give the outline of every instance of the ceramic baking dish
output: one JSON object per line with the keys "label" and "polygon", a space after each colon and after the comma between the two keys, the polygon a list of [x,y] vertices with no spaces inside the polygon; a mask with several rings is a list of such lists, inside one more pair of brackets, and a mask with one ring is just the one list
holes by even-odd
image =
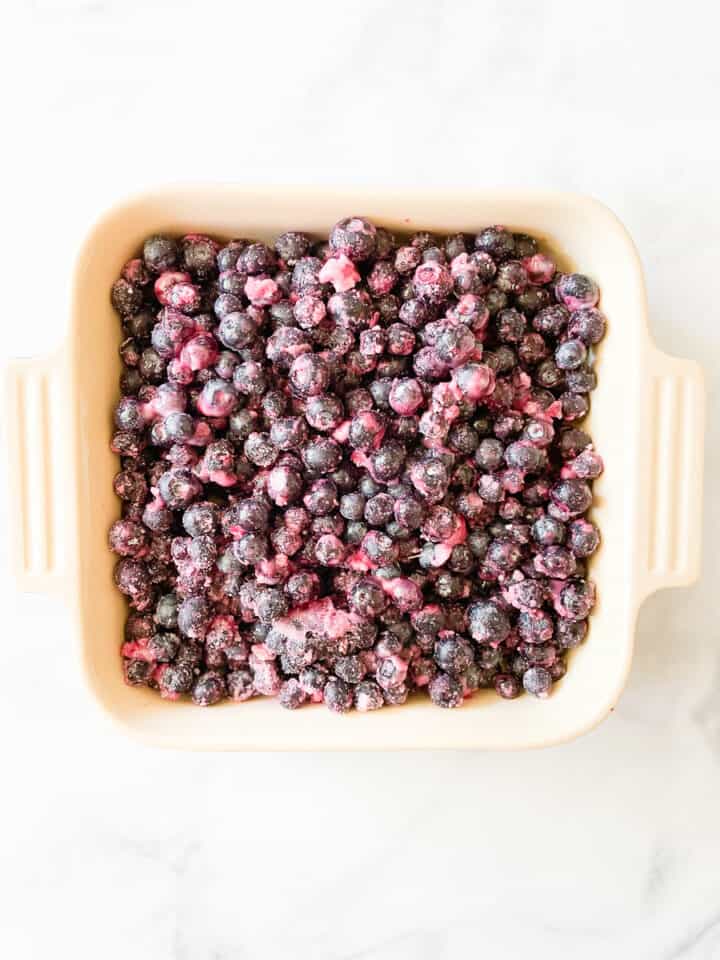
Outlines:
{"label": "ceramic baking dish", "polygon": [[[15,362],[9,377],[15,564],[22,589],[52,592],[69,604],[77,623],[81,659],[89,687],[103,709],[130,733],[154,744],[197,749],[285,749],[522,748],[554,744],[587,731],[609,713],[618,699],[629,670],[639,604],[655,589],[688,584],[697,577],[699,562],[704,394],[701,371],[694,363],[663,355],[649,339],[643,275],[632,241],[613,213],[592,199],[563,193],[492,191],[392,191],[194,185],[163,188],[118,204],[96,223],[80,251],[75,272],[69,334],[62,348],[52,356]],[[108,449],[112,409],[118,397],[120,327],[108,301],[111,283],[148,233],[202,231],[226,238],[238,235],[268,239],[290,227],[324,235],[338,218],[356,212],[394,230],[470,231],[497,222],[542,238],[566,270],[575,266],[598,280],[610,329],[596,356],[599,385],[593,397],[589,427],[607,468],[595,487],[594,518],[602,530],[603,542],[591,566],[599,597],[587,642],[573,654],[569,672],[546,702],[524,697],[508,703],[487,690],[454,711],[439,710],[425,699],[367,714],[335,715],[319,706],[291,712],[266,699],[200,709],[188,703],[167,703],[150,691],[124,686],[118,652],[127,608],[111,582],[114,559],[106,546],[107,529],[120,510],[111,485],[119,461]]]}

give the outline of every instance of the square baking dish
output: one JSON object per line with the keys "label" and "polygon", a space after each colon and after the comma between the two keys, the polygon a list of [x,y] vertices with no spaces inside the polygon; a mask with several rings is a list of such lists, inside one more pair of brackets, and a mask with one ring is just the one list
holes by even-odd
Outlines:
{"label": "square baking dish", "polygon": [[[698,365],[664,355],[650,341],[642,271],[631,239],[614,215],[597,201],[573,194],[517,191],[440,191],[249,187],[234,185],[169,186],[124,201],[107,212],[90,231],[77,259],[68,338],[56,355],[14,363],[8,378],[14,561],[21,589],[53,592],[69,604],[77,623],[80,655],[88,685],[99,705],[129,733],[153,744],[190,749],[513,749],[556,744],[589,730],[611,711],[623,688],[631,662],[636,615],[641,602],[657,588],[686,585],[697,577],[699,565],[704,390]],[[221,237],[250,236],[266,240],[290,227],[324,235],[338,218],[358,213],[395,231],[470,232],[493,222],[535,235],[555,254],[562,269],[576,268],[598,280],[609,330],[597,353],[598,387],[594,394],[588,428],[607,468],[595,485],[594,518],[601,528],[602,544],[590,567],[599,592],[587,642],[573,654],[569,671],[546,702],[526,696],[510,703],[485,690],[455,711],[442,711],[423,698],[368,714],[335,715],[321,707],[286,712],[270,699],[201,709],[189,703],[163,701],[150,691],[124,685],[118,653],[127,607],[111,581],[115,559],[107,547],[107,530],[120,509],[111,486],[119,462],[108,448],[112,411],[118,398],[120,328],[108,298],[111,284],[147,234],[205,232]]]}

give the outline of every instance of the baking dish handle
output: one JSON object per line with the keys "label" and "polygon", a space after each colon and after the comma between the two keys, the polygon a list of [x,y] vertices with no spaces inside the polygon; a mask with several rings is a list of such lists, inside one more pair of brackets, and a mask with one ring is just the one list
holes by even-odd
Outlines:
{"label": "baking dish handle", "polygon": [[60,443],[67,445],[67,421],[68,412],[67,365],[63,362],[65,349],[61,347],[55,352],[42,357],[12,361],[6,376],[6,405],[9,443],[10,543],[11,564],[21,590],[65,595],[69,559],[67,549],[68,514],[63,505],[69,503],[69,492],[65,489],[68,452]]}
{"label": "baking dish handle", "polygon": [[648,415],[644,420],[648,428],[640,446],[643,452],[640,512],[641,532],[638,542],[640,551],[640,593],[643,598],[662,588],[689,585],[699,576],[701,545],[702,490],[705,397],[703,374],[698,364],[692,361],[669,356],[652,346],[645,382],[645,398]]}

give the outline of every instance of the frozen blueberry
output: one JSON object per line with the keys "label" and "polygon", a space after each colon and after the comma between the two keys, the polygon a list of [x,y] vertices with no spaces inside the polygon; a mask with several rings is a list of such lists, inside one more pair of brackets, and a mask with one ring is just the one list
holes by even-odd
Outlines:
{"label": "frozen blueberry", "polygon": [[453,677],[460,677],[473,662],[473,651],[469,643],[460,636],[451,632],[435,642],[434,658],[437,665],[441,670]]}
{"label": "frozen blueberry", "polygon": [[350,604],[354,611],[363,616],[372,617],[376,616],[384,610],[387,604],[387,596],[378,581],[374,579],[368,578],[359,581],[352,589],[349,599]]}
{"label": "frozen blueberry", "polygon": [[586,481],[570,479],[561,481],[553,486],[551,490],[552,504],[562,520],[580,516],[588,510],[592,503],[592,492]]}
{"label": "frozen blueberry", "polygon": [[405,448],[398,442],[389,441],[385,443],[371,455],[372,470],[374,475],[379,481],[386,482],[397,476],[401,471],[405,458]]}
{"label": "frozen blueberry", "polygon": [[284,588],[291,602],[294,606],[298,606],[308,603],[317,597],[319,589],[319,582],[318,578],[314,573],[308,572],[299,572],[289,577],[285,584]]}
{"label": "frozen blueberry", "polygon": [[543,515],[534,522],[531,529],[531,533],[534,540],[539,544],[543,546],[550,546],[556,544],[563,543],[566,535],[566,529],[564,524],[559,520],[549,516]]}
{"label": "frozen blueberry", "polygon": [[254,432],[249,435],[244,444],[243,450],[246,456],[251,463],[264,468],[272,466],[278,456],[278,450],[272,442],[268,433]]}
{"label": "frozen blueberry", "polygon": [[287,231],[276,238],[274,246],[278,257],[290,266],[294,266],[299,260],[308,254],[311,246],[311,240],[306,234],[296,231]]}
{"label": "frozen blueberry", "polygon": [[330,246],[335,253],[343,254],[353,260],[360,261],[369,259],[375,253],[377,232],[374,225],[362,217],[350,217],[339,221],[332,229],[329,240]]}
{"label": "frozen blueberry", "polygon": [[356,709],[363,712],[371,711],[381,708],[385,702],[382,691],[376,682],[369,680],[364,680],[357,684],[353,690],[354,704]]}
{"label": "frozen blueberry", "polygon": [[290,368],[290,383],[293,389],[301,397],[312,397],[323,393],[328,387],[330,380],[330,372],[326,362],[318,354],[304,353],[294,359]]}
{"label": "frozen blueberry", "polygon": [[583,519],[572,521],[568,528],[568,546],[576,557],[587,557],[593,554],[599,545],[600,537],[598,528],[592,523]]}
{"label": "frozen blueberry", "polygon": [[607,321],[603,313],[595,307],[578,309],[571,313],[567,328],[569,335],[578,339],[588,346],[596,344],[602,339],[605,333]]}
{"label": "frozen blueberry", "polygon": [[479,643],[489,643],[495,645],[503,642],[510,632],[510,623],[508,618],[496,603],[485,601],[478,601],[470,605],[468,609],[468,624],[471,636]]}
{"label": "frozen blueberry", "polygon": [[180,251],[178,243],[172,238],[162,235],[154,235],[145,241],[143,249],[143,258],[145,265],[151,273],[156,274],[173,268],[178,264],[180,257]]}
{"label": "frozen blueberry", "polygon": [[578,394],[586,394],[593,391],[597,384],[597,379],[594,371],[586,366],[582,366],[567,372],[565,377],[565,381],[568,391]]}
{"label": "frozen blueberry", "polygon": [[512,233],[502,226],[491,226],[484,229],[477,234],[474,241],[475,249],[489,255],[497,262],[505,260],[516,254],[515,238]]}
{"label": "frozen blueberry", "polygon": [[301,453],[303,462],[308,471],[314,475],[328,474],[337,468],[342,459],[342,449],[337,442],[328,437],[320,436],[314,436],[303,447]]}
{"label": "frozen blueberry", "polygon": [[205,598],[196,596],[187,598],[179,605],[177,614],[178,628],[183,636],[193,639],[203,639],[207,630],[211,614],[210,606]]}
{"label": "frozen blueberry", "polygon": [[307,695],[300,684],[299,680],[291,677],[282,684],[278,698],[281,706],[287,709],[296,709],[303,705],[307,699]]}
{"label": "frozen blueberry", "polygon": [[153,663],[135,659],[124,659],[123,665],[125,681],[128,685],[135,686],[146,685],[150,680],[155,667]]}
{"label": "frozen blueberry", "polygon": [[539,666],[535,666],[525,671],[522,676],[522,682],[524,690],[536,697],[543,699],[549,695],[552,685],[552,677],[549,671],[545,667]]}
{"label": "frozen blueberry", "polygon": [[155,607],[154,620],[159,626],[169,630],[173,630],[177,627],[178,621],[178,602],[177,595],[173,592],[160,596]]}
{"label": "frozen blueberry", "polygon": [[192,698],[194,703],[199,706],[211,706],[221,701],[227,694],[227,689],[225,680],[221,674],[213,671],[209,671],[202,674],[196,679],[192,688]]}
{"label": "frozen blueberry", "polygon": [[573,274],[561,274],[555,282],[555,293],[559,301],[572,311],[595,307],[599,298],[599,288],[593,280],[585,275],[575,273]]}
{"label": "frozen blueberry", "polygon": [[579,645],[584,641],[587,634],[588,626],[587,621],[583,619],[577,620],[563,619],[559,619],[556,626],[555,641],[562,649],[571,649]]}
{"label": "frozen blueberry", "polygon": [[592,582],[581,579],[572,580],[562,589],[559,599],[564,616],[573,620],[585,620],[595,604],[596,596],[595,587]]}
{"label": "frozen blueberry", "polygon": [[444,708],[454,708],[460,706],[463,700],[463,687],[461,682],[457,679],[445,673],[440,672],[430,682],[428,686],[430,697],[433,703]]}
{"label": "frozen blueberry", "polygon": [[511,674],[496,674],[494,681],[494,686],[498,695],[505,699],[513,699],[520,695],[522,691],[522,683],[517,677]]}
{"label": "frozen blueberry", "polygon": [[352,707],[353,701],[353,687],[340,678],[333,677],[328,680],[323,688],[323,699],[326,706],[332,711],[338,713],[343,713],[347,711]]}
{"label": "frozen blueberry", "polygon": [[327,432],[339,426],[344,416],[344,410],[342,402],[338,397],[326,395],[317,395],[309,398],[305,407],[305,416],[308,423],[313,429],[323,432]]}
{"label": "frozen blueberry", "polygon": [[587,354],[587,350],[585,345],[581,339],[569,339],[564,341],[556,348],[555,355],[555,362],[559,369],[564,370],[576,370],[584,364]]}

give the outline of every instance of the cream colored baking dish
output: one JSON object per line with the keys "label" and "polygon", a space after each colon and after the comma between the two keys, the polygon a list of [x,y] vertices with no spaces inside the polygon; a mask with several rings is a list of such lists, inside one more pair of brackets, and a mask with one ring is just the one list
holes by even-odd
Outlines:
{"label": "cream colored baking dish", "polygon": [[[642,270],[629,235],[610,211],[592,199],[563,193],[486,191],[385,191],[195,185],[164,188],[127,200],[107,212],[91,230],[77,260],[69,336],[56,355],[14,363],[9,378],[15,561],[21,588],[56,593],[70,605],[77,621],[82,662],[89,687],[104,710],[129,732],[151,743],[193,749],[279,749],[524,748],[558,743],[590,729],[613,709],[629,672],[637,608],[654,589],[688,584],[697,577],[699,562],[704,395],[701,371],[694,363],[665,356],[650,341]],[[124,686],[118,653],[126,609],[112,582],[114,559],[106,546],[107,529],[120,508],[111,488],[118,461],[108,448],[111,412],[118,397],[120,328],[109,302],[109,290],[121,267],[149,233],[205,231],[225,238],[238,235],[267,239],[290,227],[325,234],[337,218],[357,212],[395,230],[469,231],[498,222],[543,238],[565,270],[574,266],[598,280],[610,328],[596,358],[599,385],[593,397],[590,430],[607,468],[595,487],[594,515],[604,540],[591,568],[600,593],[587,643],[574,654],[569,672],[547,702],[525,697],[509,703],[486,691],[452,712],[437,709],[426,699],[368,714],[335,715],[320,706],[291,712],[266,699],[201,709],[187,703],[167,703],[149,691]]]}

